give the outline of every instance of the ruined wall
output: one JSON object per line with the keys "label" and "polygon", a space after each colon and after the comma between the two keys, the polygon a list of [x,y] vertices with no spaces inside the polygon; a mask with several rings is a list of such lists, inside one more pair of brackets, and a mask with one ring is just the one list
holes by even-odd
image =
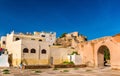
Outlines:
{"label": "ruined wall", "polygon": [[69,61],[68,57],[68,53],[69,54],[73,53],[71,52],[75,50],[67,48],[61,48],[63,47],[59,48],[61,47],[56,47],[54,46],[50,48],[50,53],[51,51],[50,56],[53,57],[53,62],[51,63],[56,64],[60,64],[64,62],[65,61]]}
{"label": "ruined wall", "polygon": [[87,64],[89,66],[93,66],[94,65],[93,56],[93,44],[92,46],[91,42],[87,42],[85,43],[79,44],[79,50],[78,51],[82,58],[82,64]]}

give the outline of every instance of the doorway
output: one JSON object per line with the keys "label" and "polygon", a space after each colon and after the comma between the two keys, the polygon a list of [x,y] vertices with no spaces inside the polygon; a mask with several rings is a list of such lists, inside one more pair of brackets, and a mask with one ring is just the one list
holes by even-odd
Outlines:
{"label": "doorway", "polygon": [[50,65],[53,65],[53,57],[50,57]]}
{"label": "doorway", "polygon": [[98,67],[101,67],[110,66],[110,52],[108,47],[104,45],[103,45],[99,47],[97,55],[98,55]]}

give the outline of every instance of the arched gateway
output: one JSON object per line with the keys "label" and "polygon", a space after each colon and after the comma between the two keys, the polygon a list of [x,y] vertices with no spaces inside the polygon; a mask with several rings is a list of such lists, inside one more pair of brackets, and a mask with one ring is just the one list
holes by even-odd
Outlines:
{"label": "arched gateway", "polygon": [[109,66],[110,64],[110,51],[108,47],[104,45],[100,46],[97,53],[97,57],[98,67]]}
{"label": "arched gateway", "polygon": [[82,63],[87,65],[88,66],[97,67],[101,67],[110,65],[110,68],[115,69],[120,69],[120,34],[117,35],[109,37],[105,37],[94,40],[93,40],[79,44],[79,52],[81,56],[82,60]]}

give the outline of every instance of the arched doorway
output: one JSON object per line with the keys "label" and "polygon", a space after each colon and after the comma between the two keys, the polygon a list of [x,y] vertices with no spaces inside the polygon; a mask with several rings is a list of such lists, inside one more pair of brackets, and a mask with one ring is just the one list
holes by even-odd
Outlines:
{"label": "arched doorway", "polygon": [[100,46],[97,53],[98,57],[98,67],[109,66],[110,66],[110,51],[108,47],[104,45]]}

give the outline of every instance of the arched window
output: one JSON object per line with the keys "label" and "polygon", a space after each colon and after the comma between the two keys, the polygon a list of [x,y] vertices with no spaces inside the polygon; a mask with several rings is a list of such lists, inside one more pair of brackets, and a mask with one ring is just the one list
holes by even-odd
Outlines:
{"label": "arched window", "polygon": [[16,38],[15,40],[18,41],[16,40],[20,40],[20,38]]}
{"label": "arched window", "polygon": [[44,48],[41,52],[42,54],[46,54],[46,50]]}
{"label": "arched window", "polygon": [[4,42],[3,40],[3,44],[6,44],[5,40]]}
{"label": "arched window", "polygon": [[28,48],[24,48],[23,51],[23,53],[28,53],[29,52]]}
{"label": "arched window", "polygon": [[35,49],[31,49],[31,53],[36,53],[36,50]]}

